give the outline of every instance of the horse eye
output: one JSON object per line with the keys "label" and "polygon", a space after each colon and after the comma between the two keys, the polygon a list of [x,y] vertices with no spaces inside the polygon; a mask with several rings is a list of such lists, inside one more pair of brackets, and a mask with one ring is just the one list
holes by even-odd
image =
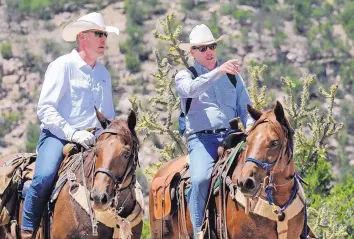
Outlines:
{"label": "horse eye", "polygon": [[279,141],[277,140],[273,140],[272,142],[271,140],[269,147],[275,147],[279,146]]}
{"label": "horse eye", "polygon": [[124,151],[123,153],[122,151],[122,155],[121,153],[122,157],[124,157],[126,159],[128,159],[130,157],[131,153],[130,151]]}

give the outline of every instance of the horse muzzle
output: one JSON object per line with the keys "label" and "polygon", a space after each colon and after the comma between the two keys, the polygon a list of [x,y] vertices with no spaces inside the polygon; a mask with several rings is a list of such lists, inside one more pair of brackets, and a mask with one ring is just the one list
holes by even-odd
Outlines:
{"label": "horse muzzle", "polygon": [[106,192],[102,190],[97,189],[93,189],[90,194],[90,197],[93,202],[93,203],[92,207],[96,210],[102,211],[107,210],[110,206],[112,202],[112,197]]}
{"label": "horse muzzle", "polygon": [[258,184],[254,178],[255,177],[246,177],[237,181],[237,185],[240,189],[242,193],[243,193],[245,197],[252,197],[255,195],[259,188],[259,182]]}

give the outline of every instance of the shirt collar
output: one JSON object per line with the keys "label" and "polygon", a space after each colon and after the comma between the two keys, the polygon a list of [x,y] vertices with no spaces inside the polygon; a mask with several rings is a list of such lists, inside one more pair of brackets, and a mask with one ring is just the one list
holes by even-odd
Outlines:
{"label": "shirt collar", "polygon": [[[197,63],[196,59],[194,62],[194,66],[198,73],[199,72],[202,74],[208,73],[209,71],[209,69],[204,66],[200,65],[198,61]],[[219,62],[217,60],[216,65],[217,68],[219,66]]]}
{"label": "shirt collar", "polygon": [[77,51],[76,49],[73,49],[70,55],[71,55],[72,59],[77,63],[79,68],[81,68],[83,66],[88,65],[81,57]]}

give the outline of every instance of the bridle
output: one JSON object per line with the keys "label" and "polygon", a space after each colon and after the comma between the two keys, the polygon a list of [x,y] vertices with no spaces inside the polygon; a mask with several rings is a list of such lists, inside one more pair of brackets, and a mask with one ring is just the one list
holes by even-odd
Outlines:
{"label": "bridle", "polygon": [[[273,197],[273,192],[277,186],[278,187],[285,186],[294,180],[294,183],[289,200],[287,202],[280,210],[276,210],[275,213],[281,215],[294,199],[299,186],[298,179],[299,176],[295,173],[291,178],[284,183],[278,185],[274,183],[274,175],[282,172],[288,167],[293,157],[293,142],[289,139],[288,134],[288,129],[283,126],[280,127],[275,124],[278,124],[266,118],[261,121],[255,123],[251,130],[249,131],[247,135],[258,125],[262,123],[269,123],[278,135],[280,139],[285,139],[286,143],[282,143],[280,148],[278,157],[275,161],[271,163],[262,161],[251,157],[248,157],[244,162],[250,162],[255,164],[266,171],[267,175],[263,181],[263,186],[265,190],[267,196],[267,200],[270,205],[275,205]],[[272,170],[280,161],[285,155],[288,155],[288,161],[286,165],[282,169],[278,171]],[[253,197],[259,196],[258,189]],[[246,158],[247,153],[246,151],[245,156]]]}
{"label": "bridle", "polygon": [[[279,138],[283,138],[286,139],[286,144],[282,143],[279,152],[277,159],[273,162],[271,163],[262,161],[255,158],[249,157],[245,160],[245,164],[247,162],[251,162],[262,168],[267,171],[267,175],[269,176],[273,173],[276,173],[284,171],[285,169],[289,164],[292,159],[293,153],[293,142],[291,142],[287,136],[288,132],[288,128],[287,130],[283,125],[280,130],[279,128],[281,127],[277,127],[275,122],[274,122],[269,119],[265,118],[265,119],[259,122],[257,122],[247,134],[246,138],[252,130],[254,130],[257,125],[264,123],[269,123],[273,129],[274,129],[277,134]],[[287,153],[288,155],[288,161],[285,167],[282,169],[276,172],[271,170]],[[245,155],[246,156],[247,152]]]}
{"label": "bridle", "polygon": [[[96,163],[98,156],[98,151],[102,143],[97,145],[93,149],[94,153],[92,162],[93,160],[92,168],[93,166],[92,183],[92,187],[94,184],[94,179],[97,174],[100,173],[107,175],[111,180],[114,184],[113,196],[110,205],[114,204],[114,212],[118,206],[119,192],[128,187],[133,187],[130,185],[135,185],[135,173],[132,177],[128,185],[123,187],[124,184],[128,176],[131,172],[135,172],[135,170],[138,164],[138,143],[137,139],[132,138],[132,154],[130,155],[128,164],[123,175],[119,177],[115,176],[110,169],[106,168],[99,168],[95,170]],[[89,212],[92,228],[92,236],[98,236],[97,227],[97,223],[91,206],[89,206]],[[107,128],[100,134],[121,135],[122,134],[111,128]],[[87,188],[86,181],[84,173],[83,160],[82,161],[82,172],[84,187]],[[122,205],[117,212],[117,217],[123,211],[125,202],[127,201],[128,196],[124,201]],[[90,205],[90,201],[88,193],[85,190],[86,194],[87,204]],[[108,124],[108,122],[105,123]]]}
{"label": "bridle", "polygon": [[[132,154],[130,155],[128,164],[125,169],[124,173],[120,176],[119,177],[113,174],[111,170],[107,168],[99,168],[94,171],[93,177],[95,177],[97,174],[102,173],[106,175],[110,178],[114,185],[115,191],[120,191],[127,187],[122,187],[123,184],[124,186],[125,181],[130,173],[135,170],[138,164],[138,159],[137,146],[135,146],[133,141],[132,150]],[[120,135],[116,130],[109,128],[104,130],[101,134]],[[96,145],[96,146],[94,150],[94,166],[96,163],[96,161],[98,157],[98,150],[101,145],[100,143],[100,145]]]}

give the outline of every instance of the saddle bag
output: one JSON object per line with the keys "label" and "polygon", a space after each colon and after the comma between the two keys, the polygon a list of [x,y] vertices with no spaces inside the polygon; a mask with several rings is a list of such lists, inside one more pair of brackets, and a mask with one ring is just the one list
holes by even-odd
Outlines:
{"label": "saddle bag", "polygon": [[181,175],[180,172],[174,172],[168,175],[155,178],[152,182],[151,187],[154,199],[154,214],[156,219],[168,219],[169,216],[173,214],[173,212],[178,208],[174,205],[177,205],[176,200],[177,200],[176,193],[178,185],[181,179]]}
{"label": "saddle bag", "polygon": [[10,221],[11,217],[15,212],[18,195],[18,191],[20,191],[23,181],[27,178],[30,173],[28,169],[28,165],[34,161],[36,157],[36,154],[23,153],[23,154],[10,155],[6,157],[1,159],[2,164],[0,166],[0,226],[8,224]]}

